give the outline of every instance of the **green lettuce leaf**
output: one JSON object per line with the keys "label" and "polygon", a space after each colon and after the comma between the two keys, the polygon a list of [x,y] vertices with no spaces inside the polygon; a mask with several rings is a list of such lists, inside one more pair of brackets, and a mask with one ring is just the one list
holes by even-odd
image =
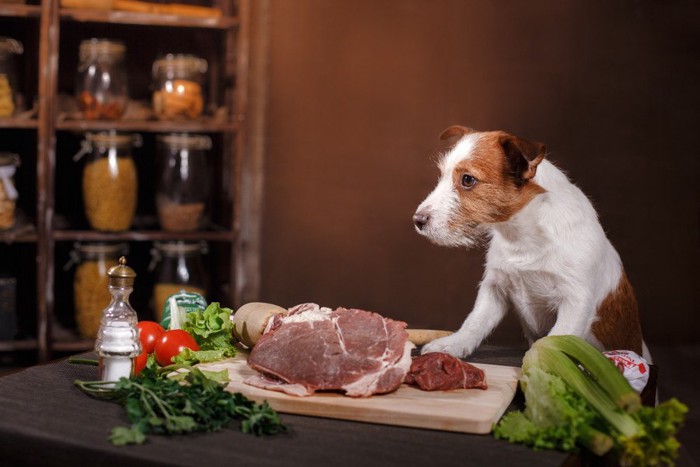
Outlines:
{"label": "green lettuce leaf", "polygon": [[214,350],[204,350],[196,351],[186,348],[181,351],[177,356],[173,357],[173,363],[177,364],[194,365],[198,363],[209,363],[233,357],[236,353],[235,348],[231,347]]}
{"label": "green lettuce leaf", "polygon": [[193,336],[199,346],[201,351],[222,350],[227,350],[234,353],[225,356],[227,357],[235,355],[235,348],[233,345],[233,325],[231,319],[233,312],[231,309],[223,307],[217,302],[211,302],[204,311],[199,310],[188,313],[183,328]]}

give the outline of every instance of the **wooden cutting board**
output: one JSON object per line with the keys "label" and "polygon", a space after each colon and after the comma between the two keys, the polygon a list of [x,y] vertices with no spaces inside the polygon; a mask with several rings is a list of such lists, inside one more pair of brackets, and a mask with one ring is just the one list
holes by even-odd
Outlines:
{"label": "wooden cutting board", "polygon": [[280,392],[256,388],[242,382],[256,372],[246,365],[246,356],[242,351],[235,358],[198,366],[203,369],[213,371],[228,370],[231,381],[226,389],[232,392],[240,392],[259,403],[266,399],[272,408],[280,412],[366,422],[469,433],[485,434],[490,432],[493,424],[500,418],[514,397],[521,368],[484,364],[474,364],[485,371],[488,390],[464,389],[445,391],[423,391],[405,384],[393,393],[363,398],[351,398],[338,393],[325,392],[306,397],[291,396]]}

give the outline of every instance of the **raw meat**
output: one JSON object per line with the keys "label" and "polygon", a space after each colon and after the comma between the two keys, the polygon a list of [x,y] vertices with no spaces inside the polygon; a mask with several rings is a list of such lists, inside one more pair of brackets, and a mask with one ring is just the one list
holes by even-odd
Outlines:
{"label": "raw meat", "polygon": [[425,354],[414,358],[409,372],[405,380],[406,384],[417,385],[420,389],[428,391],[457,389],[462,388],[468,389],[472,388],[487,389],[484,372],[480,369],[447,353],[434,352]]}
{"label": "raw meat", "polygon": [[340,308],[333,310],[313,304],[303,304],[291,309],[287,314],[277,315],[271,319],[266,330],[250,353],[247,365],[263,374],[247,379],[246,384],[280,391],[299,396],[306,396],[322,390],[339,390],[352,397],[362,397],[394,391],[400,386],[411,365],[411,351],[414,346],[408,340],[405,323],[389,319],[368,311]]}

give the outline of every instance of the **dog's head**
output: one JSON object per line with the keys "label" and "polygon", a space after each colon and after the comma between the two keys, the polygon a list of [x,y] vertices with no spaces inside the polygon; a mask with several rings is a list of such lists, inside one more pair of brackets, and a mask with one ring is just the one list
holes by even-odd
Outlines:
{"label": "dog's head", "polygon": [[544,144],[530,142],[501,131],[479,132],[460,126],[451,126],[442,133],[441,139],[459,138],[444,155],[439,164],[441,174],[436,187],[420,205],[412,219],[418,232],[437,244],[447,246],[472,246],[478,243],[489,226],[509,219],[533,198],[544,190],[532,180],[538,166],[545,156],[546,149]]}

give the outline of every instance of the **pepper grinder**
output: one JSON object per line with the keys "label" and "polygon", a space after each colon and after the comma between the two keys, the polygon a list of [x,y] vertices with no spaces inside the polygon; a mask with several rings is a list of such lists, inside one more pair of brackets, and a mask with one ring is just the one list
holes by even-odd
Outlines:
{"label": "pepper grinder", "polygon": [[129,296],[133,290],[133,285],[136,274],[133,269],[126,265],[126,259],[123,255],[119,260],[119,264],[108,270],[108,289],[112,297],[110,303],[103,311],[95,345],[99,363],[99,380],[104,381],[117,381],[122,377],[128,378],[132,375],[135,357],[141,353],[142,349],[138,333],[137,323],[138,319],[135,311],[129,303]]}

